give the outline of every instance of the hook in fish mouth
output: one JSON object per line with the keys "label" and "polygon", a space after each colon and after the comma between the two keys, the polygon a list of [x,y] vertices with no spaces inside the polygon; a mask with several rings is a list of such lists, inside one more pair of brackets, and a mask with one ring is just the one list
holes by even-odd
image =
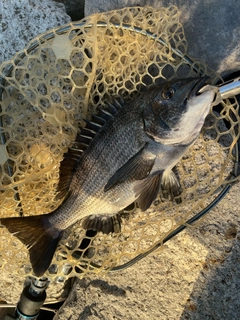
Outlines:
{"label": "hook in fish mouth", "polygon": [[201,94],[207,91],[213,91],[215,94],[212,104],[213,106],[218,104],[220,103],[222,99],[220,94],[219,87],[217,86],[212,85],[208,84],[207,84],[201,88],[198,92],[198,94]]}
{"label": "hook in fish mouth", "polygon": [[202,89],[208,85],[210,78],[209,76],[205,76],[201,78],[194,84],[187,97],[188,100],[192,98],[197,95],[201,94],[203,91],[207,91],[205,90],[201,91]]}

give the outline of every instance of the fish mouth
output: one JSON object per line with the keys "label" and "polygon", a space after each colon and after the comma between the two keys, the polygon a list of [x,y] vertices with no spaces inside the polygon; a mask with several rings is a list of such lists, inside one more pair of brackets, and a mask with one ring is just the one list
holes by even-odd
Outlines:
{"label": "fish mouth", "polygon": [[210,77],[208,76],[203,76],[205,77],[201,77],[196,83],[195,82],[192,88],[188,94],[187,99],[188,100],[189,100],[197,95],[200,95],[202,93],[201,90],[203,88],[210,83],[209,82]]}

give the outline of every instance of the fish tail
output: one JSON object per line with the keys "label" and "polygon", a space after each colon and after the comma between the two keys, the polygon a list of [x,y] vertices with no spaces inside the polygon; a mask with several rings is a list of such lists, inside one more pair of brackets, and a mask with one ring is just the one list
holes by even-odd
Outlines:
{"label": "fish tail", "polygon": [[5,226],[11,234],[15,236],[27,247],[29,251],[30,261],[32,265],[33,271],[36,277],[41,277],[49,267],[59,241],[61,239],[63,231],[53,227],[51,225],[48,221],[49,215],[40,215],[38,216],[21,217],[7,218],[1,218],[1,225]]}

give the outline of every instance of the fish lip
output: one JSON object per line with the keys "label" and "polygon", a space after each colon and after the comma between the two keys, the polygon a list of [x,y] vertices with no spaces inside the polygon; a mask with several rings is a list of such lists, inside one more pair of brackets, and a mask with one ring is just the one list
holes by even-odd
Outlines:
{"label": "fish lip", "polygon": [[198,91],[201,89],[209,82],[207,81],[211,78],[209,76],[205,76],[203,77],[202,77],[194,84],[187,97],[188,100],[199,94],[202,94]]}

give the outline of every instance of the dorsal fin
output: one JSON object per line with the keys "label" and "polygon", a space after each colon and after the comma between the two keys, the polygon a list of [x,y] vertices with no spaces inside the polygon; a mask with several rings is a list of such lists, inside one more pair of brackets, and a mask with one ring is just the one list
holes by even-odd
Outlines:
{"label": "dorsal fin", "polygon": [[56,199],[64,199],[67,195],[69,191],[69,187],[75,170],[76,165],[81,157],[81,156],[84,151],[80,149],[74,148],[69,148],[68,152],[64,154],[64,159],[61,161],[59,171],[59,181],[58,183]]}
{"label": "dorsal fin", "polygon": [[86,127],[82,128],[81,129],[81,134],[86,135],[92,138],[95,137],[96,133],[96,131],[94,131]]}
{"label": "dorsal fin", "polygon": [[114,105],[108,102],[107,103],[104,109],[106,110],[113,115],[115,115],[118,110]]}
{"label": "dorsal fin", "polygon": [[89,129],[96,132],[96,133],[99,132],[99,131],[102,127],[102,125],[91,120],[83,119],[86,124],[85,128],[87,127]]}
{"label": "dorsal fin", "polygon": [[104,126],[106,122],[107,121],[103,118],[98,114],[99,115],[92,115],[92,120],[93,122],[98,124],[102,126]]}
{"label": "dorsal fin", "polygon": [[77,135],[73,145],[69,147],[68,152],[64,154],[64,158],[61,162],[59,172],[59,181],[57,189],[58,193],[56,197],[57,199],[61,199],[65,198],[68,193],[70,184],[75,171],[75,169],[83,153],[87,149],[91,142],[100,130],[110,119],[114,119],[114,116],[117,112],[122,106],[121,103],[114,99],[114,104],[107,102],[105,106],[97,109],[97,113],[92,115],[90,120],[83,120],[86,124],[84,128],[80,128],[80,131]]}
{"label": "dorsal fin", "polygon": [[111,119],[115,118],[114,117],[115,112],[113,115],[110,111],[109,111],[106,109],[98,108],[99,114],[99,116],[107,122]]}
{"label": "dorsal fin", "polygon": [[124,101],[122,97],[121,96],[119,97],[120,101],[116,100],[118,99],[113,98],[113,105],[117,110],[122,109],[120,108],[124,105]]}
{"label": "dorsal fin", "polygon": [[[93,137],[88,135],[89,134],[83,134],[81,129],[81,132],[77,134],[76,139],[74,144],[75,146],[81,144],[83,145],[83,148],[85,151],[84,144],[87,148],[91,141],[92,141]],[[81,147],[80,148],[81,150]]]}

